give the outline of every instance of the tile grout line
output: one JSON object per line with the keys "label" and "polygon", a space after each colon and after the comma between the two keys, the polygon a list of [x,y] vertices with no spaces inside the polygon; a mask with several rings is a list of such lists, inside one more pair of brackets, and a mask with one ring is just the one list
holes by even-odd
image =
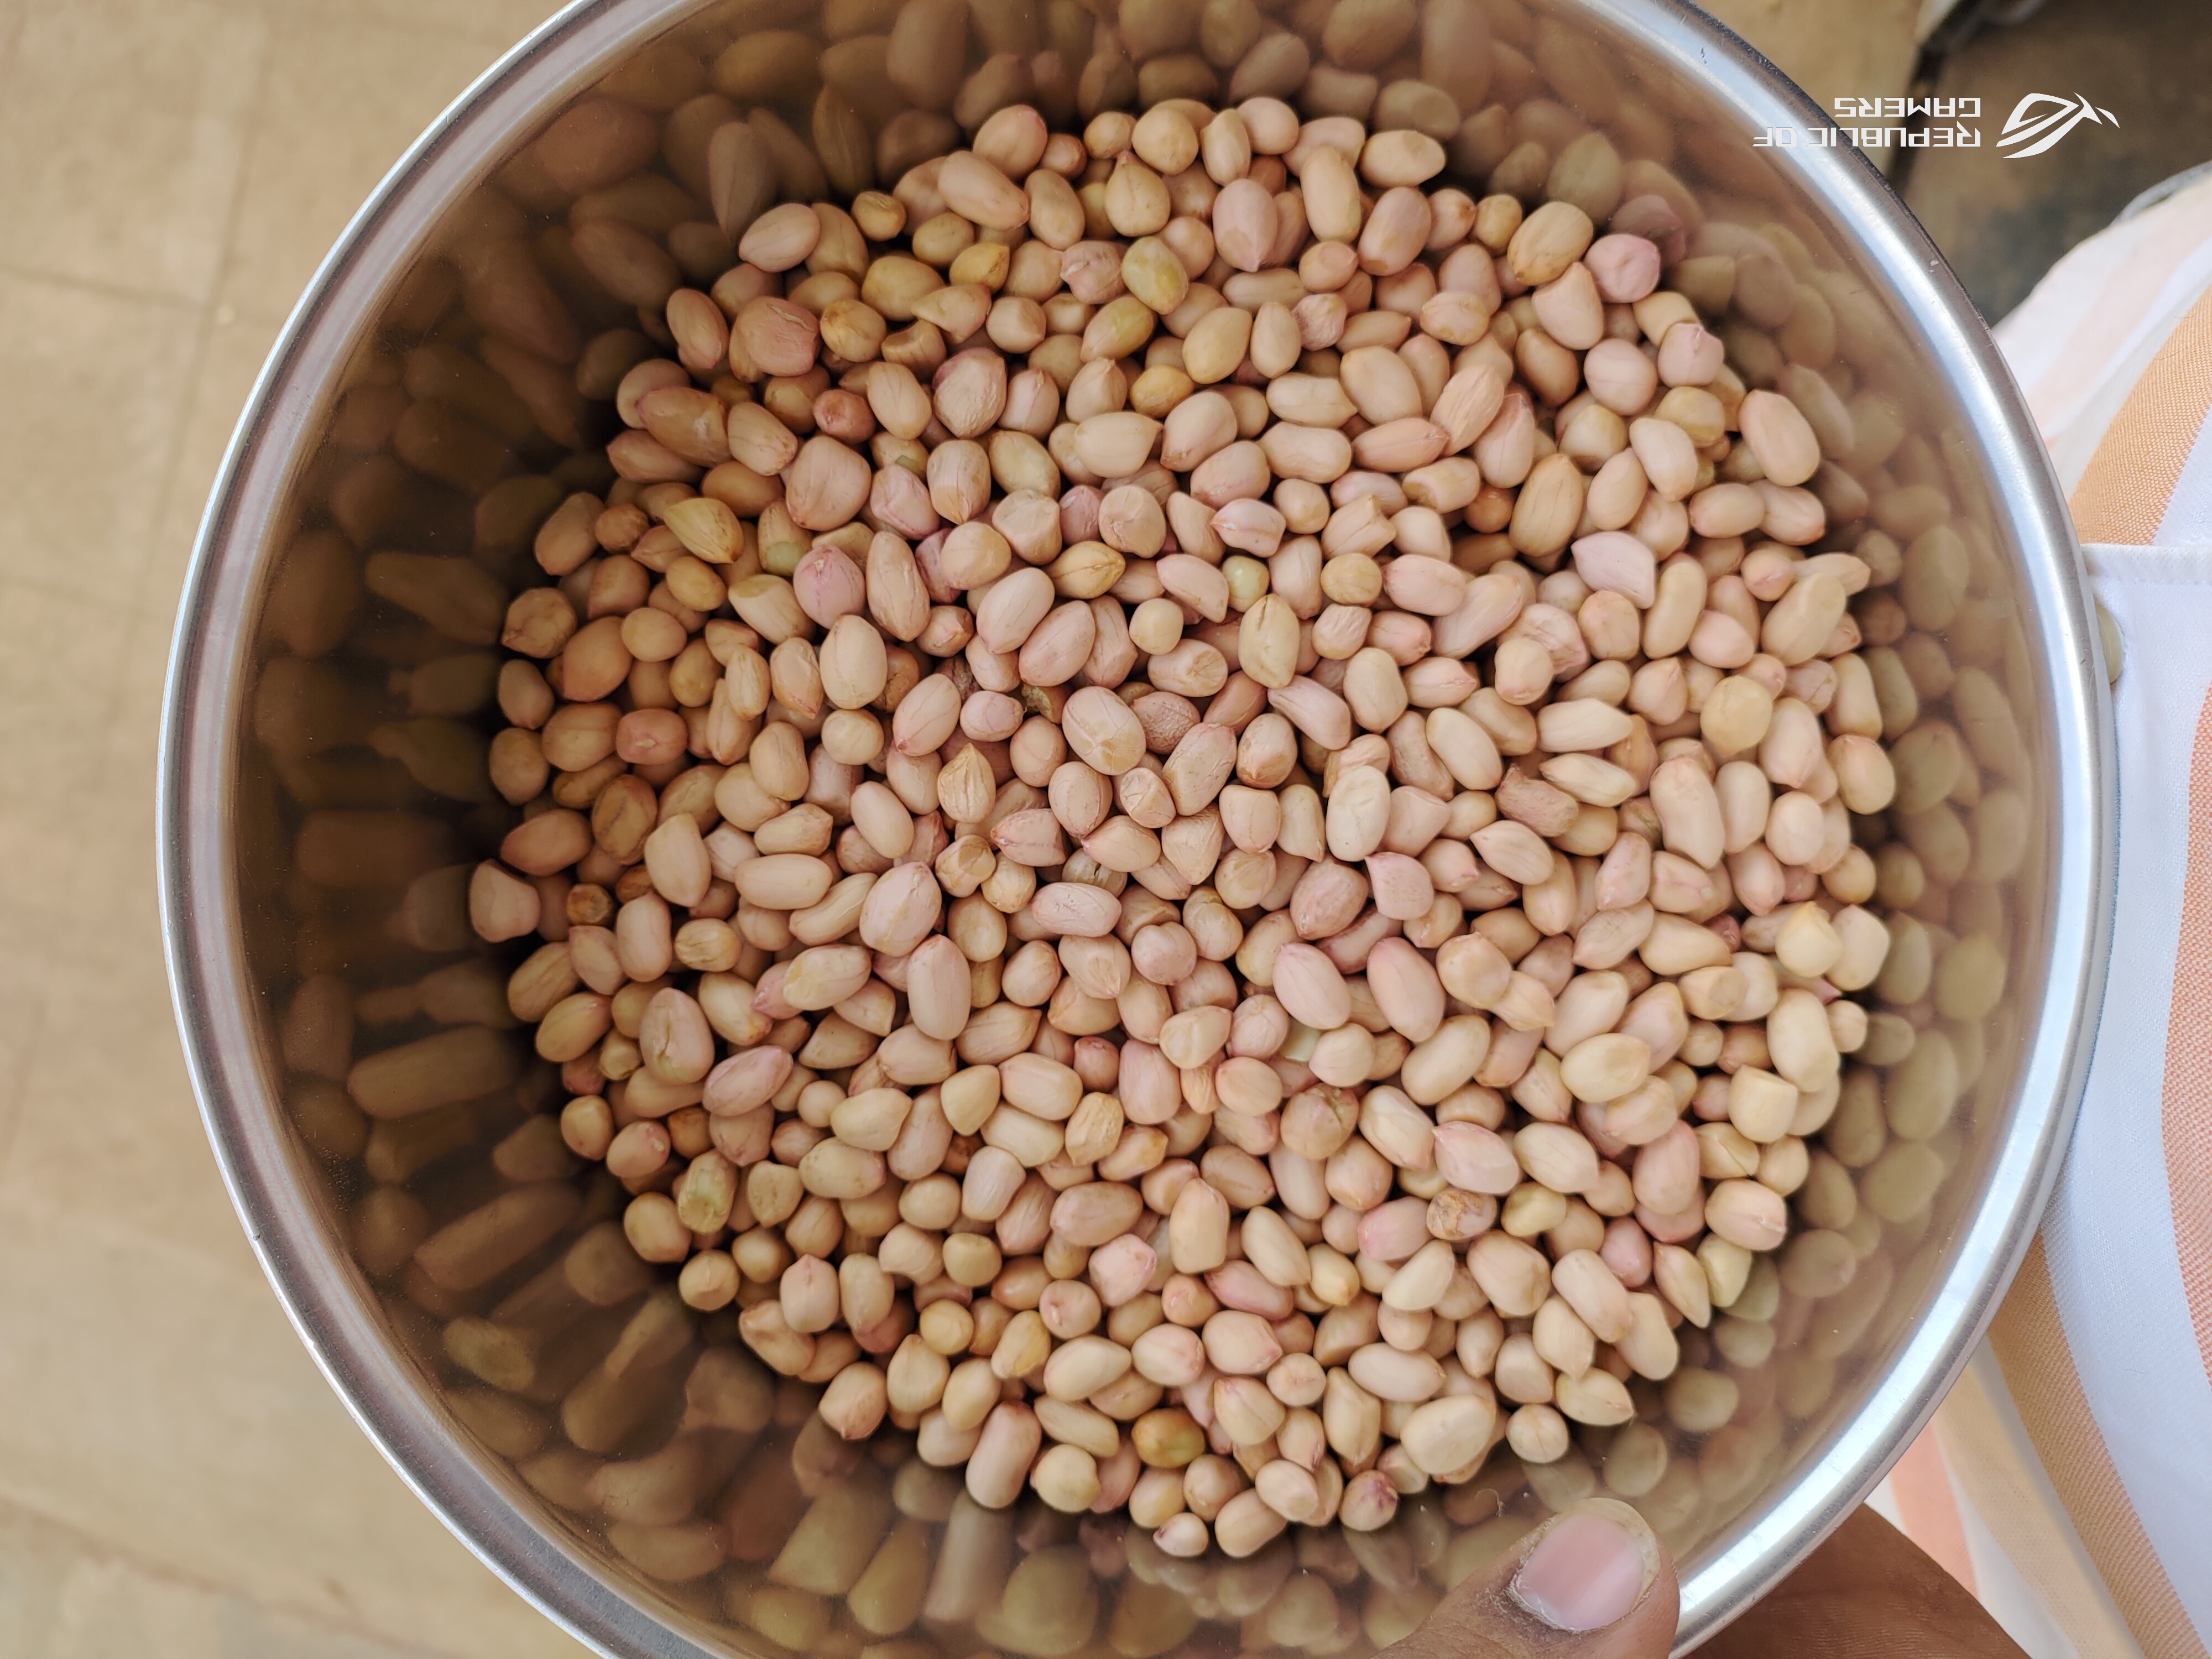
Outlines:
{"label": "tile grout line", "polygon": [[59,289],[79,291],[135,304],[152,304],[185,311],[205,310],[212,302],[168,292],[137,289],[97,278],[65,274],[21,265],[0,258],[0,275],[19,282],[39,284]]}
{"label": "tile grout line", "polygon": [[[151,517],[125,644],[143,650],[128,678],[109,677],[112,695],[93,696],[100,744],[88,769],[103,788],[132,807],[125,834],[110,839],[123,858],[153,854],[152,829],[139,829],[153,794],[143,738],[158,699],[160,663],[173,630],[175,587],[187,566],[200,503],[191,499],[213,441],[218,460],[235,419],[236,375],[264,329],[272,337],[284,319],[261,304],[237,305],[229,292],[255,273],[256,210],[265,211],[270,193],[255,187],[254,146],[288,137],[282,94],[286,63],[277,56],[323,24],[272,12],[255,74],[239,88],[241,139],[222,210],[200,226],[218,242],[211,278],[198,294],[137,291],[127,271],[111,270],[88,278],[33,270],[0,256],[0,271],[33,289],[143,307],[149,329],[170,333],[167,352],[183,387],[179,419],[148,448]],[[294,1626],[289,1644],[280,1626],[260,1639],[319,1649],[323,1632],[352,1659],[443,1659],[459,1638],[408,1613],[406,1601],[357,1597],[362,1583],[349,1572],[285,1579],[271,1589],[246,1588],[253,1577],[234,1580],[222,1556],[165,1555],[166,1532],[131,1533],[126,1543],[103,1531],[97,1508],[73,1519],[70,1486],[40,1492],[0,1474],[0,1538],[11,1534],[31,1564],[49,1542],[53,1571],[96,1587],[106,1575],[143,1578],[149,1606],[168,1595],[208,1596],[220,1621],[252,1607]],[[40,1161],[42,1119],[30,1113],[30,1085],[78,1039],[74,1002],[47,987],[26,996],[21,1060],[0,1071],[0,1172]],[[73,955],[134,954],[157,920],[143,889],[135,885],[128,908],[114,907],[124,925],[105,946],[52,938],[37,951],[48,967]],[[23,81],[25,53],[44,43],[13,15],[0,15],[0,82]],[[165,1258],[205,1271],[209,1254],[167,1235],[138,1241],[155,1247],[155,1271]],[[219,1263],[225,1285],[246,1285],[273,1310],[276,1303],[263,1276],[249,1259]],[[156,963],[133,980],[139,1011],[150,1016],[155,984],[167,1019],[166,982]],[[191,1096],[180,1079],[138,1107],[182,1114]],[[34,1642],[67,1643],[71,1633],[42,1605],[46,1624],[30,1633]],[[512,44],[501,37],[471,36],[487,64]],[[25,588],[79,599],[77,591],[30,574]],[[24,894],[29,915],[51,914],[40,895]],[[25,1192],[20,1213],[40,1214],[40,1195]],[[244,336],[216,332],[243,322]],[[217,1637],[228,1653],[237,1632]],[[42,559],[32,572],[57,568]]]}
{"label": "tile grout line", "polygon": [[[265,127],[270,69],[281,33],[290,25],[288,13],[275,19],[255,75],[252,99],[252,114],[241,137],[236,179],[226,210],[221,254],[207,299],[198,307],[200,314],[185,380],[191,394],[197,392],[209,358],[217,316],[224,310],[236,311],[220,301],[225,283],[236,267],[235,253],[248,182],[247,173],[255,143]],[[157,502],[155,524],[166,523],[172,509],[185,449],[181,422],[178,438],[167,459]]]}
{"label": "tile grout line", "polygon": [[[252,115],[239,151],[238,170],[226,210],[222,258],[206,298],[195,301],[144,293],[82,278],[62,278],[23,270],[0,260],[0,270],[24,280],[100,293],[139,303],[152,302],[196,313],[192,344],[181,381],[185,402],[173,432],[151,520],[156,537],[169,518],[186,448],[185,430],[194,398],[210,355],[214,322],[223,279],[232,267],[246,185],[246,171],[252,141],[263,128],[272,51],[264,51],[253,78]],[[4,1121],[0,1121],[0,1180],[6,1176],[21,1130],[21,1100],[48,1025],[50,987],[40,1000],[14,1076],[9,1079],[11,1097]],[[100,730],[111,734],[125,694],[118,682],[105,698]],[[103,753],[96,780],[104,782],[115,762]],[[142,857],[155,858],[156,847],[142,848]],[[173,634],[173,610],[164,634]],[[186,548],[183,561],[188,568],[191,549]],[[3,43],[12,56],[14,39]]]}
{"label": "tile grout line", "polygon": [[[145,1231],[135,1237],[131,1249],[147,1255],[175,1258],[164,1263],[173,1271],[186,1267],[215,1274],[225,1284],[263,1295],[283,1314],[283,1301],[256,1260],[245,1273],[185,1242]],[[52,1200],[42,1190],[17,1188],[0,1192],[0,1218],[11,1215],[18,1218],[64,1226],[82,1219],[81,1209]],[[224,1208],[239,1229],[239,1242],[251,1249],[252,1241],[234,1208],[226,1188],[223,1194]],[[286,1331],[296,1341],[300,1340],[286,1314]],[[0,1481],[4,1481],[4,1469],[0,1469]],[[192,1109],[198,1120],[197,1102]]]}
{"label": "tile grout line", "polygon": [[179,1570],[101,1537],[0,1486],[0,1528],[13,1517],[43,1539],[59,1542],[78,1556],[96,1564],[122,1565],[158,1584],[198,1591],[216,1600],[239,1599],[319,1626],[332,1635],[374,1643],[388,1650],[398,1659],[430,1659],[435,1650],[399,1644],[363,1626],[335,1620],[328,1613],[246,1595],[240,1589]]}
{"label": "tile grout line", "polygon": [[[249,183],[249,171],[255,143],[266,126],[270,78],[280,35],[292,24],[289,13],[282,13],[271,21],[252,88],[252,112],[239,145],[237,170],[224,217],[221,253],[206,298],[198,304],[193,342],[184,379],[187,402],[164,467],[153,517],[157,536],[168,525],[174,510],[187,447],[186,432],[212,353],[214,331],[224,310],[236,321],[238,313],[221,300],[227,281],[237,268],[236,249]],[[197,548],[199,523],[204,514],[204,502],[192,515],[186,544],[179,556],[178,589],[187,576]],[[177,611],[172,603],[158,634],[165,664],[174,636]],[[105,730],[111,733],[125,694],[118,684],[108,708]],[[116,757],[103,753],[100,781],[105,782]],[[157,737],[166,702],[166,667],[164,693],[155,715]],[[145,858],[158,859],[158,827],[155,842],[141,849]],[[5,1169],[5,1148],[0,1148],[0,1171]],[[234,429],[237,411],[232,411],[229,425]],[[227,433],[222,447],[227,453],[230,440]]]}
{"label": "tile grout line", "polygon": [[21,1127],[22,1104],[39,1048],[49,1024],[47,997],[52,994],[51,985],[40,998],[29,1020],[17,1060],[6,1079],[5,1113],[0,1115],[0,1181],[3,1181]]}

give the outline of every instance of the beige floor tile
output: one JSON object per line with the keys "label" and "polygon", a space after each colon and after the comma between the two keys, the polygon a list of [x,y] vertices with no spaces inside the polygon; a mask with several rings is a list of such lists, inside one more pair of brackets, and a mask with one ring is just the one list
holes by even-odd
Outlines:
{"label": "beige floor tile", "polygon": [[160,945],[155,830],[161,719],[175,600],[172,591],[167,610],[142,609],[129,618],[115,671],[114,698],[101,733],[97,772],[87,781],[79,842],[66,866],[66,877],[47,902],[118,957],[158,955]]}
{"label": "beige floor tile", "polygon": [[[161,939],[155,845],[161,714],[176,611],[200,514],[234,421],[259,366],[274,327],[242,322],[213,327],[180,433],[181,449],[146,570],[123,617],[88,616],[90,607],[32,589],[27,604],[0,613],[0,649],[33,678],[4,707],[32,709],[31,732],[76,757],[70,793],[76,809],[66,823],[0,799],[0,849],[41,871],[44,879],[9,884],[9,897],[65,927],[86,961],[159,964]],[[41,629],[58,636],[97,621],[100,643],[79,672],[99,678],[102,697],[47,708],[39,693],[58,654]],[[167,1038],[167,983],[151,971],[131,987],[131,1019]],[[181,1088],[174,1042],[149,1038],[146,1048]],[[9,741],[9,715],[0,712],[0,746]],[[49,730],[57,712],[74,716],[58,731]],[[0,661],[0,688],[9,684],[9,667]],[[70,619],[70,628],[47,628],[56,615]]]}
{"label": "beige floor tile", "polygon": [[220,1652],[220,1599],[192,1586],[140,1573],[120,1561],[80,1560],[70,1563],[59,1584],[53,1623],[42,1651],[58,1659],[101,1659],[154,1648],[177,1659],[216,1659]]}
{"label": "beige floor tile", "polygon": [[130,613],[106,606],[90,595],[59,592],[10,576],[0,576],[0,750],[46,785],[36,802],[25,799],[20,808],[60,818],[69,813],[64,801],[82,790],[98,764],[94,754],[114,699],[113,668],[130,627]]}
{"label": "beige floor tile", "polygon": [[[161,941],[154,847],[160,715],[174,611],[201,504],[274,329],[240,320],[213,327],[180,427],[170,502],[133,606],[119,618],[84,600],[27,588],[17,604],[0,580],[0,709],[30,711],[21,732],[0,712],[0,744],[67,777],[76,811],[57,823],[40,812],[0,803],[0,839],[16,868],[39,869],[43,878],[11,885],[12,896],[52,927],[45,973],[26,1000],[11,1050],[8,1014],[0,1013],[0,1121],[13,1127],[0,1144],[0,1183],[30,1191],[69,1192],[95,1160],[103,1165],[103,1183],[121,1182],[144,1224],[173,1242],[258,1278],[205,1146],[174,1037]],[[83,681],[97,693],[68,700],[41,695],[55,677]],[[112,1133],[117,1114],[129,1125],[118,1150]],[[118,1028],[135,1034],[127,1044],[101,1041]]]}
{"label": "beige floor tile", "polygon": [[[0,869],[6,872],[7,910],[36,932],[42,954],[58,939],[89,928],[90,919],[70,908],[97,875],[87,859],[88,838],[106,843],[108,818],[93,801],[105,771],[102,752],[118,691],[118,673],[132,619],[84,597],[64,594],[0,574],[0,751],[43,787],[0,794]],[[127,848],[117,839],[113,854],[143,863],[153,848],[149,833]]]}
{"label": "beige floor tile", "polygon": [[[45,1010],[46,973],[42,963],[21,950],[0,952],[0,1167],[3,1165],[17,1120],[17,1109]],[[0,1644],[0,1653],[11,1650]]]}
{"label": "beige floor tile", "polygon": [[506,33],[472,36],[386,21],[349,12],[342,16],[286,13],[273,43],[263,108],[246,168],[229,261],[220,290],[222,300],[243,316],[273,320],[283,319],[358,206],[425,126],[506,48]]}
{"label": "beige floor tile", "polygon": [[[459,1659],[576,1659],[581,1650],[478,1565],[403,1486],[346,1417],[264,1288],[145,1235],[125,1220],[101,1224],[11,1198],[0,1199],[0,1305],[10,1338],[0,1346],[0,1498],[72,1527],[162,1572],[226,1587],[260,1605]],[[295,1652],[277,1643],[222,1652]],[[156,1642],[127,1649],[134,1655],[176,1651]]]}
{"label": "beige floor tile", "polygon": [[213,1162],[175,1036],[155,917],[149,913],[115,953],[65,949],[47,954],[44,1003],[21,1082],[14,1131],[0,1168],[0,1200],[15,1199],[70,1212],[90,1230],[126,1222],[134,1237],[164,1240],[254,1286],[261,1277]]}
{"label": "beige floor tile", "polygon": [[73,595],[94,595],[125,604],[147,565],[189,392],[197,340],[196,314],[183,305],[0,272],[0,578]]}
{"label": "beige floor tile", "polygon": [[12,234],[4,260],[14,268],[78,279],[133,293],[202,299],[214,288],[270,26],[259,15],[201,0],[27,0],[0,92],[1,222],[36,228],[33,234]]}
{"label": "beige floor tile", "polygon": [[279,1610],[264,1607],[223,1587],[179,1577],[27,1511],[0,1503],[0,1653],[20,1659],[428,1659],[428,1649],[397,1647]]}
{"label": "beige floor tile", "polygon": [[[27,902],[53,915],[65,941],[84,940],[83,960],[156,960],[162,950],[155,847],[155,819],[161,739],[161,695],[166,679],[175,597],[163,611],[149,608],[125,617],[112,675],[112,700],[100,734],[100,757],[84,787],[70,842],[54,848],[54,884]],[[140,1010],[153,1018],[153,1005],[148,1002]]]}
{"label": "beige floor tile", "polygon": [[[66,813],[53,811],[54,795],[40,792],[0,798],[0,916],[22,937],[38,939],[43,962],[158,963],[161,947],[155,862],[155,802],[161,712],[172,616],[143,609],[116,613],[0,578],[0,750],[43,767],[70,805]],[[162,1031],[167,1014],[149,1002],[131,1012],[161,1022],[149,1030]],[[56,694],[52,683],[65,679],[86,689],[74,696]]]}
{"label": "beige floor tile", "polygon": [[475,37],[496,49],[483,58],[484,66],[560,9],[566,0],[258,0],[272,12],[312,21],[319,27],[333,21],[374,23],[416,32],[434,32]]}
{"label": "beige floor tile", "polygon": [[34,1517],[10,1505],[0,1504],[0,1651],[12,1655],[40,1656],[56,1621],[61,1583],[72,1560],[88,1553],[82,1540],[43,1517]]}
{"label": "beige floor tile", "polygon": [[[161,947],[155,848],[160,723],[167,651],[187,539],[160,558],[140,593],[144,603],[118,617],[35,589],[11,605],[0,582],[0,708],[30,708],[44,715],[19,744],[0,714],[0,745],[37,756],[36,741],[51,744],[53,770],[66,773],[76,810],[60,823],[33,810],[0,802],[0,846],[46,878],[11,886],[9,906],[49,940],[15,1064],[0,1076],[0,1109],[13,1130],[0,1144],[0,1188],[65,1201],[96,1165],[102,1200],[126,1206],[137,1224],[257,1281],[258,1277],[204,1142],[175,1035]],[[6,695],[14,663],[72,672],[100,686],[100,699],[42,700],[37,684]],[[98,638],[81,667],[60,662],[53,641],[82,634]],[[0,1065],[6,1065],[5,1023],[0,1020]],[[219,404],[241,393],[210,393]]]}

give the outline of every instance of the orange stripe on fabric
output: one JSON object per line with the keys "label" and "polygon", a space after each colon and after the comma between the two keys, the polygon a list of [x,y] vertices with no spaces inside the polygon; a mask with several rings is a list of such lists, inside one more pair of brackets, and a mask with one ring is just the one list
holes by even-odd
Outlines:
{"label": "orange stripe on fabric", "polygon": [[1978,1589],[1959,1504],[1933,1425],[1923,1430],[1887,1476],[1905,1530],[1912,1541],[1970,1592]]}
{"label": "orange stripe on fabric", "polygon": [[2212,406],[2212,291],[2209,291],[2190,310],[2152,359],[2100,441],[2069,503],[2081,541],[2137,545],[2152,544],[2197,435]]}
{"label": "orange stripe on fabric", "polygon": [[2197,726],[2189,787],[2189,848],[2166,1042],[2161,1107],[2161,1127],[2176,1245],[2185,1295],[2202,1362],[2212,1377],[2212,694],[2209,692]]}
{"label": "orange stripe on fabric", "polygon": [[2142,1659],[2139,1648],[2081,1543],[2018,1418],[2018,1410],[1992,1355],[1989,1364],[1972,1363],[1937,1412],[1936,1431],[1963,1507],[1986,1528],[1999,1553],[2019,1575],[2032,1599],[2041,1605],[2081,1659]]}
{"label": "orange stripe on fabric", "polygon": [[2038,1237],[1988,1334],[2023,1422],[2055,1488],[2075,1522],[2075,1529],[2148,1659],[2206,1659],[2206,1651],[2158,1561],[2091,1414],[2060,1321],[2042,1241]]}
{"label": "orange stripe on fabric", "polygon": [[2113,229],[2114,237],[2126,236],[2116,267],[2100,272],[2100,285],[2068,296],[2075,302],[2075,320],[2063,345],[2027,389],[2028,401],[2040,427],[2048,431],[2052,416],[2063,411],[2112,368],[2121,350],[2173,274],[2206,241],[2212,192],[2203,192],[2191,209],[2165,204],[2153,221]]}

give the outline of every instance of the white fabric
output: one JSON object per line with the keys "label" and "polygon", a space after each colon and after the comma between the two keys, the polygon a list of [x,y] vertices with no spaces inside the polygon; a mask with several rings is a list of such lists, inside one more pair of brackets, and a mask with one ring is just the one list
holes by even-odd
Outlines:
{"label": "white fabric", "polygon": [[2190,837],[2189,791],[2197,726],[2212,677],[2212,545],[2149,549],[2103,546],[2088,549],[2098,597],[2118,623],[2124,643],[2124,669],[2113,692],[2119,744],[2120,851],[2113,950],[2098,1043],[2075,1134],[2042,1231],[2055,1292],[2084,1390],[2115,1466],[2149,1539],[2201,1639],[2212,1638],[2212,1395],[2180,1279],[2161,1125],[2166,1042]]}
{"label": "white fabric", "polygon": [[[2174,991],[2182,938],[2203,939],[2206,919],[2187,917],[2192,769],[2212,672],[2212,421],[2189,433],[2208,392],[2188,378],[2205,354],[2205,315],[2191,313],[2212,288],[2212,179],[2194,184],[2073,249],[1996,331],[2069,494],[2097,471],[2078,504],[2092,533],[2130,533],[2138,526],[2109,504],[2175,479],[2149,546],[2090,546],[2092,586],[2124,647],[2114,695],[2119,804],[2115,940],[2097,1046],[2076,1129],[2040,1235],[2040,1278],[2003,1340],[2032,1352],[1982,1350],[1934,1425],[1954,1515],[1929,1513],[1924,1464],[1913,1488],[1931,1549],[1953,1540],[1951,1559],[2003,1626],[2034,1659],[2201,1659],[2212,1650],[2212,1386],[2184,1283],[2172,1192],[2198,1199],[2212,1170],[2168,1170],[2167,1135],[2177,1123],[2195,1133],[2209,1080],[2192,1072],[2168,1097],[2168,1033],[2176,1018]],[[2123,410],[2131,415],[2127,443],[2100,448]],[[1892,1503],[1911,1531],[1915,1504]],[[2172,344],[2160,375],[2144,372]]]}

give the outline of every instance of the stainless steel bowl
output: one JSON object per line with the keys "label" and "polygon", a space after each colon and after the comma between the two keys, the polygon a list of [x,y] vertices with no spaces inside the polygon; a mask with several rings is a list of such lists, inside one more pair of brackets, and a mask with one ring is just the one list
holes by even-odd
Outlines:
{"label": "stainless steel bowl", "polygon": [[[410,280],[470,229],[474,194],[562,109],[625,63],[634,88],[686,52],[714,51],[765,21],[809,27],[805,0],[579,0],[483,76],[422,138],[350,225],[296,309],[242,417],[204,524],[173,646],[162,756],[161,853],[167,947],[179,1014],[207,1127],[253,1245],[303,1338],[354,1414],[410,1485],[486,1562],[548,1613],[608,1654],[779,1653],[749,1595],[757,1564],[682,1584],[656,1583],[610,1545],[605,1528],[547,1499],[451,1403],[463,1382],[394,1263],[356,1260],[359,1200],[378,1178],[313,1101],[314,1037],[295,1033],[290,1077],[280,1022],[307,971],[340,984],[344,1000],[453,959],[393,943],[389,920],[404,901],[393,869],[331,869],[298,839],[311,808],[385,800],[446,818],[456,852],[483,845],[484,810],[418,800],[356,738],[425,647],[394,620],[332,605],[321,631],[299,603],[301,532],[322,522],[349,459],[330,432],[338,403],[422,294]],[[1984,665],[2008,697],[2017,738],[1973,775],[2022,796],[2029,839],[2016,872],[1963,881],[1922,914],[1995,937],[2011,968],[2001,1006],[1951,1038],[1972,1063],[1954,1125],[1924,1144],[1945,1176],[1931,1201],[1878,1227],[1856,1293],[1772,1311],[1783,1338],[1747,1487],[1728,1494],[1687,1479],[1689,1512],[1660,1517],[1683,1561],[1681,1647],[1693,1646],[1771,1587],[1864,1496],[1930,1414],[1968,1356],[2027,1245],[2073,1118],[2102,991],[2115,829],[2109,705],[2070,526],[2033,425],[1991,342],[1931,244],[1869,165],[1848,149],[1754,148],[1753,134],[1826,125],[1809,101],[1731,34],[1674,0],[1541,0],[1534,56],[1545,72],[1595,67],[1593,122],[1657,121],[1681,177],[1739,219],[1790,226],[1845,324],[1843,353],[1918,434],[1904,482],[1937,483],[1975,550],[1971,595],[1942,641],[1959,662]],[[1438,1491],[1408,1504],[1390,1532],[1282,1543],[1249,1564],[1176,1563],[1092,1528],[1081,1551],[1049,1516],[963,1512],[936,1571],[981,1573],[945,1605],[981,1607],[975,1644],[1056,1655],[1104,1630],[1099,1583],[1115,1605],[1114,1641],[1132,1656],[1212,1646],[1204,1619],[1233,1619],[1318,1576],[1345,1608],[1364,1574],[1386,1610],[1362,1632],[1346,1613],[1315,1651],[1364,1651],[1542,1510],[1597,1479],[1579,1451],[1561,1466],[1483,1475],[1485,1526]],[[416,1174],[388,1147],[367,1156],[437,1212],[494,1186],[488,1139],[529,1105],[509,1099],[449,1128],[457,1152]],[[368,532],[357,555],[404,536],[453,537],[453,501],[400,471],[397,528]],[[787,1455],[787,1422],[721,1501],[775,1508],[762,1471]],[[816,1462],[808,1484],[875,1502],[887,1477],[871,1462],[838,1470]],[[936,1547],[949,1494],[922,1479],[900,1492]],[[1060,1622],[1032,1629],[998,1599],[1018,1541],[1016,1601]],[[325,678],[269,666],[294,649],[337,665]],[[820,1650],[848,1655],[871,1634],[846,1621],[829,1629]],[[1676,1465],[1711,1471],[1711,1448],[1677,1437]]]}

